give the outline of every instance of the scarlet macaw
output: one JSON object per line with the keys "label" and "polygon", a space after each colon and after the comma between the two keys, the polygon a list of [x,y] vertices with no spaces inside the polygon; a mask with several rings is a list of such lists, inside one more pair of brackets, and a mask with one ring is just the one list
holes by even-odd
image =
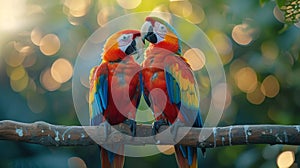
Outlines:
{"label": "scarlet macaw", "polygon": [[[136,126],[135,117],[136,109],[139,103],[141,93],[140,82],[141,74],[135,73],[140,71],[140,65],[136,63],[131,55],[136,52],[136,37],[140,36],[140,32],[137,30],[123,30],[114,34],[107,39],[103,49],[101,64],[91,69],[90,76],[89,107],[90,121],[90,125],[97,126],[103,123],[105,130],[105,139],[110,129],[110,125],[115,125],[123,122],[129,124],[134,137]],[[122,154],[124,151],[124,145],[114,144],[112,149],[116,151],[111,151],[101,148],[101,162],[102,168],[119,168],[123,167],[125,158]]]}
{"label": "scarlet macaw", "polygon": [[[155,17],[147,17],[146,20],[141,29],[142,39],[145,43],[145,40],[149,41],[150,43],[145,52],[145,60],[142,65],[143,67],[142,74],[143,78],[144,92],[145,100],[151,108],[154,114],[155,120],[153,124],[153,134],[156,134],[161,125],[173,125],[171,132],[175,139],[177,130],[179,126],[185,126],[202,127],[202,121],[200,113],[199,96],[199,92],[197,83],[193,73],[189,65],[183,57],[181,57],[182,53],[181,41],[177,33],[173,27],[162,19]],[[197,167],[197,148],[193,147],[179,145],[175,145],[175,148],[177,163],[179,167]],[[166,101],[163,101],[161,93],[166,94]],[[156,91],[160,88],[162,92]],[[205,148],[201,150],[205,153]]]}

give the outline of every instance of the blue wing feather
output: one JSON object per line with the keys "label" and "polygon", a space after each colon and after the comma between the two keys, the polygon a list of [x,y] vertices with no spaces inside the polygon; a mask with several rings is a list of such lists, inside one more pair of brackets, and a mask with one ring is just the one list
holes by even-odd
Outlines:
{"label": "blue wing feather", "polygon": [[168,96],[169,96],[171,102],[175,104],[179,104],[180,102],[180,89],[178,85],[178,84],[174,78],[168,71],[169,70],[165,70],[165,80],[166,80]]}
{"label": "blue wing feather", "polygon": [[[96,101],[95,100],[92,104],[92,107],[94,115],[91,119],[90,121],[90,125],[99,125],[102,121],[102,115],[100,114],[102,110],[101,106],[99,106],[99,101],[96,100],[99,98],[95,98]],[[97,93],[96,95],[95,93],[95,97],[97,96],[98,97]]]}
{"label": "blue wing feather", "polygon": [[174,103],[173,92],[174,89],[173,88],[172,79],[169,78],[173,77],[166,71],[165,72],[165,78],[167,87],[167,91],[169,98],[172,103]]}
{"label": "blue wing feather", "polygon": [[184,158],[188,157],[187,156],[186,152],[187,154],[185,147],[181,145],[179,145],[179,147],[181,151]]}
{"label": "blue wing feather", "polygon": [[[194,89],[188,88],[188,90],[181,90],[182,85],[181,87],[179,84],[176,80],[174,76],[178,77],[177,72],[172,71],[172,67],[171,69],[170,66],[166,66],[165,69],[165,77],[168,95],[171,102],[172,103],[176,104],[177,106],[180,110],[181,115],[182,115],[186,123],[194,123],[193,126],[198,127],[202,127],[202,121],[200,113],[199,104],[194,105],[189,105],[186,99],[181,100],[181,93],[184,92],[190,94],[190,92],[194,92],[192,94],[198,95],[196,94],[198,93],[196,85]],[[190,72],[192,76],[192,72],[190,70]],[[181,68],[185,68],[187,67],[183,67]],[[186,69],[184,70],[188,70],[190,69]],[[197,83],[194,84],[197,85]],[[176,79],[179,80],[181,79]]]}
{"label": "blue wing feather", "polygon": [[94,94],[94,98],[95,100],[93,104],[95,104],[94,108],[95,112],[96,115],[103,114],[104,109],[103,108],[102,104],[101,103],[101,99],[99,93],[100,92],[97,92]]}
{"label": "blue wing feather", "polygon": [[167,87],[167,91],[169,98],[171,102],[172,103],[176,104],[178,108],[179,108],[182,115],[187,123],[191,123],[195,121],[195,117],[196,111],[190,108],[185,106],[181,101],[181,97],[180,95],[181,91],[179,86],[175,79],[169,72],[168,68],[165,68],[165,78]]}
{"label": "blue wing feather", "polygon": [[91,82],[94,82],[93,88],[94,87],[96,88],[91,90],[90,94],[93,94],[94,99],[90,102],[91,104],[92,112],[91,110],[90,123],[92,125],[99,125],[103,120],[104,111],[107,109],[108,93],[108,69],[107,65],[103,64],[102,64],[99,66],[95,67],[91,74]]}
{"label": "blue wing feather", "polygon": [[191,165],[192,163],[194,151],[193,152],[193,147],[188,146],[187,148],[188,158],[188,164]]}
{"label": "blue wing feather", "polygon": [[[102,123],[103,119],[104,112],[107,108],[108,100],[108,69],[106,65],[104,64],[103,64],[99,66],[101,67],[96,67],[95,73],[100,73],[100,75],[94,80],[98,80],[96,83],[96,87],[94,95],[94,100],[95,101],[91,102],[92,108],[92,116],[89,117],[91,117],[90,122],[91,125],[99,125]],[[108,151],[107,150],[108,158],[109,162],[112,163],[114,159],[116,154],[112,152]],[[89,94],[94,94],[92,93],[91,93]],[[93,75],[94,78],[94,73]]]}
{"label": "blue wing feather", "polygon": [[198,110],[197,114],[196,119],[193,126],[196,127],[203,127],[203,123],[202,118],[200,114],[200,110]]}
{"label": "blue wing feather", "polygon": [[100,85],[97,92],[99,93],[101,102],[101,108],[103,109],[102,113],[102,115],[105,109],[106,111],[107,106],[107,102],[108,96],[107,91],[108,93],[108,84],[107,75],[100,75],[99,80],[99,84],[97,85]]}
{"label": "blue wing feather", "polygon": [[115,155],[116,154],[110,151],[107,151],[109,162],[112,163],[114,159]]}

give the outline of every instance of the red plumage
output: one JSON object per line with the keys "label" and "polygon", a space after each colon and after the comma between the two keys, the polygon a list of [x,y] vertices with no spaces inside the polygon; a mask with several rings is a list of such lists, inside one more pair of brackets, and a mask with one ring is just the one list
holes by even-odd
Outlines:
{"label": "red plumage", "polygon": [[[102,63],[91,70],[90,79],[90,90],[89,101],[91,125],[99,125],[102,123],[106,122],[112,125],[120,124],[128,120],[131,128],[135,130],[135,116],[141,93],[139,75],[141,69],[140,65],[136,63],[134,59],[131,55],[136,50],[134,41],[136,37],[140,35],[139,31],[133,30],[125,30],[114,34],[109,38],[107,40],[103,50],[103,58]],[[113,145],[105,145],[110,149],[101,148],[101,162],[102,168],[121,168],[124,164],[124,144],[115,144]]]}
{"label": "red plumage", "polygon": [[[173,27],[163,20],[156,17],[147,17],[145,22],[142,27],[142,39],[150,42],[145,53],[145,60],[143,63],[143,79],[145,99],[151,107],[156,121],[153,124],[153,133],[158,133],[158,128],[162,125],[172,125],[171,132],[174,136],[175,140],[176,132],[179,126],[201,127],[203,126],[200,113],[199,92],[198,86],[192,70],[186,61],[181,55],[182,53],[181,42],[178,34]],[[188,146],[175,145],[175,150],[177,162],[180,168],[193,168],[197,167],[197,148]]]}

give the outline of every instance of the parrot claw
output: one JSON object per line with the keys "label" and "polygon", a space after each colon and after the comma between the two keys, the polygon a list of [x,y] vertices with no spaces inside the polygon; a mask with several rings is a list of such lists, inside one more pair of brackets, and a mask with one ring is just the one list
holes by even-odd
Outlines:
{"label": "parrot claw", "polygon": [[157,134],[159,132],[159,128],[164,125],[168,125],[167,126],[169,125],[167,121],[163,119],[161,119],[152,123],[152,134],[153,136]]}
{"label": "parrot claw", "polygon": [[176,142],[175,139],[176,141],[177,132],[180,127],[184,127],[186,125],[184,123],[179,120],[177,120],[177,121],[173,123],[170,129],[171,134],[173,137],[174,142]]}
{"label": "parrot claw", "polygon": [[136,121],[129,119],[128,119],[123,122],[123,123],[128,125],[130,128],[130,130],[132,134],[131,134],[134,138],[136,135]]}
{"label": "parrot claw", "polygon": [[103,136],[105,141],[107,141],[108,137],[108,136],[111,132],[111,125],[106,121],[105,121],[99,125],[104,127],[104,136]]}

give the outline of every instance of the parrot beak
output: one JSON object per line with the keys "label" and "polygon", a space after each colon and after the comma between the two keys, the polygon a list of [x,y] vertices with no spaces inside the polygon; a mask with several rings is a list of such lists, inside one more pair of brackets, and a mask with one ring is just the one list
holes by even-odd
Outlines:
{"label": "parrot beak", "polygon": [[130,45],[126,48],[125,52],[128,56],[129,55],[133,54],[137,52],[136,43],[136,38],[141,36],[141,33],[139,31],[135,31],[131,34],[133,35],[132,37],[132,41]]}
{"label": "parrot beak", "polygon": [[141,31],[141,35],[143,43],[145,44],[145,40],[149,41],[151,43],[155,43],[157,42],[157,38],[155,33],[153,31],[153,27],[151,23],[152,22],[146,21],[142,26]]}
{"label": "parrot beak", "polygon": [[132,43],[135,47],[135,51],[132,54],[133,57],[135,57],[135,60],[138,61],[139,61],[140,57],[143,56],[143,52],[144,44],[141,39],[140,36],[141,38],[141,34],[139,30],[138,33],[137,31],[134,35],[133,33]]}

